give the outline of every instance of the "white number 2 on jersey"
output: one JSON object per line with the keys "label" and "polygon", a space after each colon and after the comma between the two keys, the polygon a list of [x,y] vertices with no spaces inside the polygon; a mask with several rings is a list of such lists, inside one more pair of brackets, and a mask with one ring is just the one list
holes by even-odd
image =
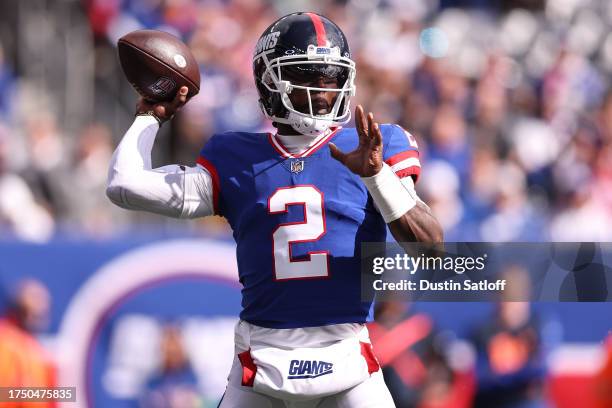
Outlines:
{"label": "white number 2 on jersey", "polygon": [[326,233],[323,194],[312,185],[299,185],[297,186],[280,188],[268,199],[268,210],[270,214],[278,214],[288,212],[288,205],[303,205],[304,217],[303,221],[280,224],[274,231],[272,236],[275,280],[319,278],[328,277],[328,251],[310,251],[308,259],[298,260],[292,260],[292,244],[316,241]]}

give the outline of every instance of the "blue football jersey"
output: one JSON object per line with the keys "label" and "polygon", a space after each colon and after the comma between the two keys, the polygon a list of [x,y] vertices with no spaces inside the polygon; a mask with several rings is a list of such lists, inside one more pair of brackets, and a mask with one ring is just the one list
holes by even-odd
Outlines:
{"label": "blue football jersey", "polygon": [[[354,150],[359,143],[355,128],[338,128],[300,155],[291,155],[273,134],[230,132],[214,135],[202,149],[198,162],[210,172],[213,179],[215,212],[227,218],[237,245],[237,258],[240,282],[243,286],[241,318],[255,325],[272,328],[293,328],[368,321],[371,303],[361,301],[360,254],[361,242],[385,242],[386,226],[363,182],[343,165],[331,157],[327,143],[332,140],[344,153]],[[384,159],[400,177],[418,178],[420,167],[416,142],[412,136],[396,125],[382,125]]]}

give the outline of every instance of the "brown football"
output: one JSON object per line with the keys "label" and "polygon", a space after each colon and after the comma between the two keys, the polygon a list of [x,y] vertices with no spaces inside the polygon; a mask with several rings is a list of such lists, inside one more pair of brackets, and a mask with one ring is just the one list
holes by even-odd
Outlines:
{"label": "brown football", "polygon": [[136,90],[140,94],[146,99],[153,101],[167,101],[173,99],[178,89],[182,86],[187,86],[189,90],[188,97],[192,97],[199,92],[200,84],[200,74],[198,65],[189,48],[178,38],[168,33],[154,30],[136,30],[120,38],[118,42],[118,53],[121,66],[128,80]]}

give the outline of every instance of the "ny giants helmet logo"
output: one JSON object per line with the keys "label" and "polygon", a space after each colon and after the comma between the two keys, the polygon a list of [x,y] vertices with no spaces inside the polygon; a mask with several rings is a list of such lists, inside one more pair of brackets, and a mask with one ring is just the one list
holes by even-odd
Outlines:
{"label": "ny giants helmet logo", "polygon": [[280,32],[272,32],[267,34],[260,38],[256,45],[255,54],[259,54],[261,52],[275,47],[277,43],[278,39],[280,35]]}

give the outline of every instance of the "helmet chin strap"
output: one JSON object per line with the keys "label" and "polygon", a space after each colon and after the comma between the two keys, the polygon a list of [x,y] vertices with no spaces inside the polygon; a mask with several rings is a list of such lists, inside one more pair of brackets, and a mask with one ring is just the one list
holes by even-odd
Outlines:
{"label": "helmet chin strap", "polygon": [[301,115],[290,111],[287,120],[292,128],[301,134],[308,136],[318,136],[326,132],[334,123],[333,118],[335,114],[332,113],[315,118]]}

